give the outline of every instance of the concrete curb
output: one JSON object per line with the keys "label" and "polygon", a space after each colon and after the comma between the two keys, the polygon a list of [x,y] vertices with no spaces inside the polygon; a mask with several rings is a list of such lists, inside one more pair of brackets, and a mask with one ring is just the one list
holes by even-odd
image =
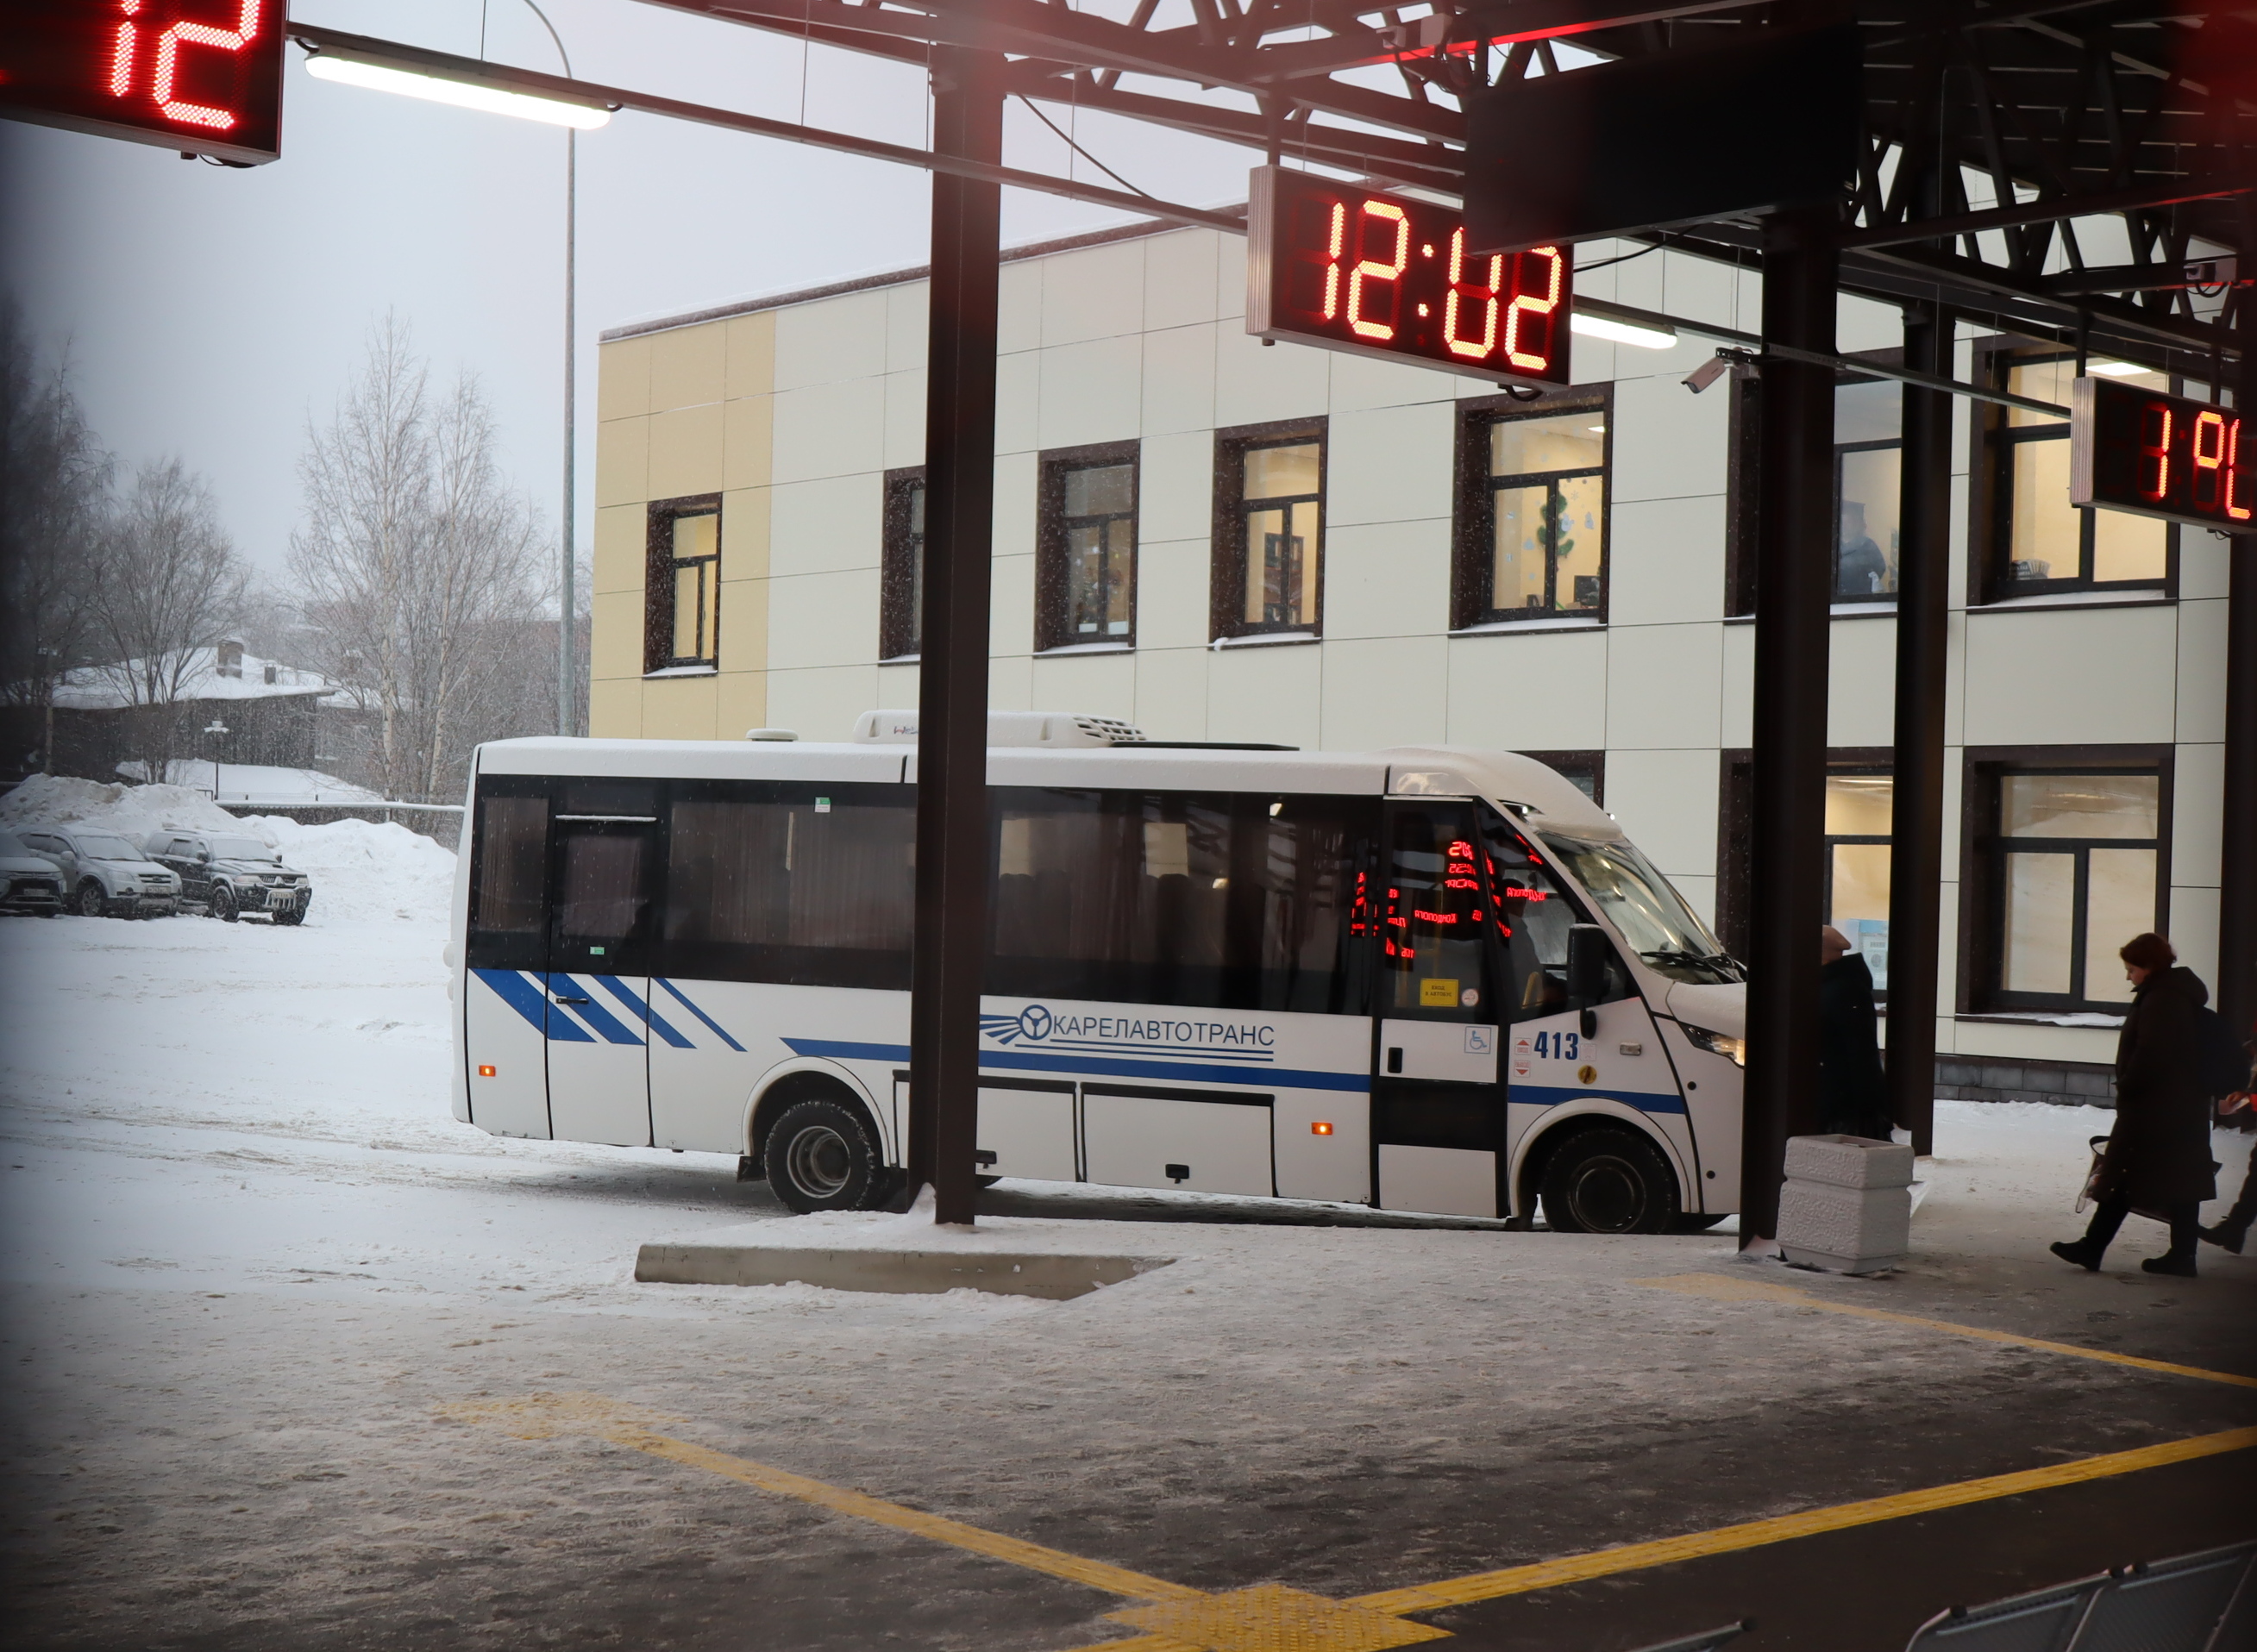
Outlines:
{"label": "concrete curb", "polygon": [[1071,1299],[1170,1264],[1174,1258],[1054,1253],[784,1247],[740,1245],[644,1244],[639,1250],[633,1277],[642,1282],[746,1286],[802,1283],[837,1289],[895,1294],[930,1294],[964,1288],[1059,1300]]}

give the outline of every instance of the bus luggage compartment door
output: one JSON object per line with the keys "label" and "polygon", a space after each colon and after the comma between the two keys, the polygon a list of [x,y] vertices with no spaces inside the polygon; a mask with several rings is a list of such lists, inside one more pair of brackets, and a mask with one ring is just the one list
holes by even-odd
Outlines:
{"label": "bus luggage compartment door", "polygon": [[1072,1082],[1002,1077],[982,1074],[978,1088],[977,1163],[980,1175],[1069,1182],[1078,1179],[1074,1121],[1074,1088]]}
{"label": "bus luggage compartment door", "polygon": [[1276,1192],[1272,1139],[1272,1097],[1263,1094],[1086,1084],[1082,1086],[1087,1178],[1091,1183],[1270,1197]]}

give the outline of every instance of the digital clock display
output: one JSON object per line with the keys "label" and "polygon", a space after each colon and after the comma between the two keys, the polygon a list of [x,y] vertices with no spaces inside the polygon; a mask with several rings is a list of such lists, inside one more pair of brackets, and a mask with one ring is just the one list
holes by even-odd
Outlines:
{"label": "digital clock display", "polygon": [[1572,251],[1553,245],[1488,257],[1469,254],[1461,214],[1416,198],[1363,189],[1302,172],[1263,166],[1252,173],[1249,193],[1247,331],[1256,335],[1432,366],[1497,381],[1556,386],[1567,384]]}
{"label": "digital clock display", "polygon": [[287,0],[37,0],[13,7],[0,37],[0,116],[253,164],[272,160],[279,153]]}
{"label": "digital clock display", "polygon": [[2257,438],[2246,448],[2239,410],[2087,376],[2073,383],[2070,503],[2119,510],[2234,533],[2257,530]]}

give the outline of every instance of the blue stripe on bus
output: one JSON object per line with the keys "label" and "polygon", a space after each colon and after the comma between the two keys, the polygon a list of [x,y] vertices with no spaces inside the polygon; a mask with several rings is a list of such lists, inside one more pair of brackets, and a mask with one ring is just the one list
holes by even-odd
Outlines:
{"label": "blue stripe on bus", "polygon": [[[541,985],[522,971],[481,968],[472,971],[499,998],[520,1013],[537,1032],[548,1033],[547,998]],[[594,1041],[589,1034],[567,1022],[570,1030],[561,1035],[565,1041]]]}
{"label": "blue stripe on bus", "polygon": [[[586,994],[570,975],[562,972],[553,972],[550,977],[552,993],[558,981],[584,1000],[570,1007],[609,1043],[642,1047],[644,1041],[639,1038],[591,995]],[[560,1015],[557,1019],[565,1026],[571,1023]],[[554,1036],[555,1022],[552,1022],[551,1032]]]}
{"label": "blue stripe on bus", "polygon": [[[1138,1061],[990,1050],[980,1053],[980,1067],[1083,1074],[1094,1077],[1157,1078],[1207,1083],[1363,1092],[1370,1088],[1369,1075],[1159,1061]],[[838,1059],[881,1061],[904,1064],[911,1058],[909,1046],[788,1038],[782,1041],[795,1054]]]}
{"label": "blue stripe on bus", "polygon": [[1516,1082],[1507,1091],[1510,1103],[1550,1108],[1574,1100],[1594,1098],[1611,1100],[1646,1113],[1687,1114],[1687,1109],[1681,1095],[1671,1093],[1618,1092],[1556,1086],[1537,1086]]}
{"label": "blue stripe on bus", "polygon": [[619,978],[600,975],[594,978],[669,1044],[679,1048],[694,1048],[694,1042],[668,1023]]}
{"label": "blue stripe on bus", "polygon": [[[733,1050],[742,1053],[745,1048],[709,1015],[685,995],[671,981],[662,978],[654,978],[659,986],[662,987]],[[907,1059],[905,1048],[901,1059]]]}

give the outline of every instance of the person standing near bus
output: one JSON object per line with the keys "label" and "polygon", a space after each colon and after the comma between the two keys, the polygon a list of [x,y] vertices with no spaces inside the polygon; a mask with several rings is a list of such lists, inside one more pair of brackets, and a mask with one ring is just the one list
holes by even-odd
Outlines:
{"label": "person standing near bus", "polygon": [[1891,1117],[1878,1041],[1878,1013],[1871,970],[1842,932],[1829,925],[1822,928],[1820,999],[1820,1089],[1818,1115],[1821,1133],[1844,1134],[1886,1142],[1892,1140]]}
{"label": "person standing near bus", "polygon": [[2167,1254],[2142,1260],[2147,1272],[2187,1277],[2196,1276],[2199,1204],[2215,1196],[2215,1175],[2208,1143],[2212,1107],[2199,1071],[2197,1011],[2207,1004],[2208,991],[2192,971],[2177,964],[2175,950],[2162,935],[2147,932],[2119,950],[2135,994],[2120,1034],[2116,1065],[2116,1120],[2092,1186],[2098,1204],[2084,1239],[2050,1246],[2060,1258],[2094,1272],[2126,1217],[2135,1206],[2165,1218],[2171,1239]]}

